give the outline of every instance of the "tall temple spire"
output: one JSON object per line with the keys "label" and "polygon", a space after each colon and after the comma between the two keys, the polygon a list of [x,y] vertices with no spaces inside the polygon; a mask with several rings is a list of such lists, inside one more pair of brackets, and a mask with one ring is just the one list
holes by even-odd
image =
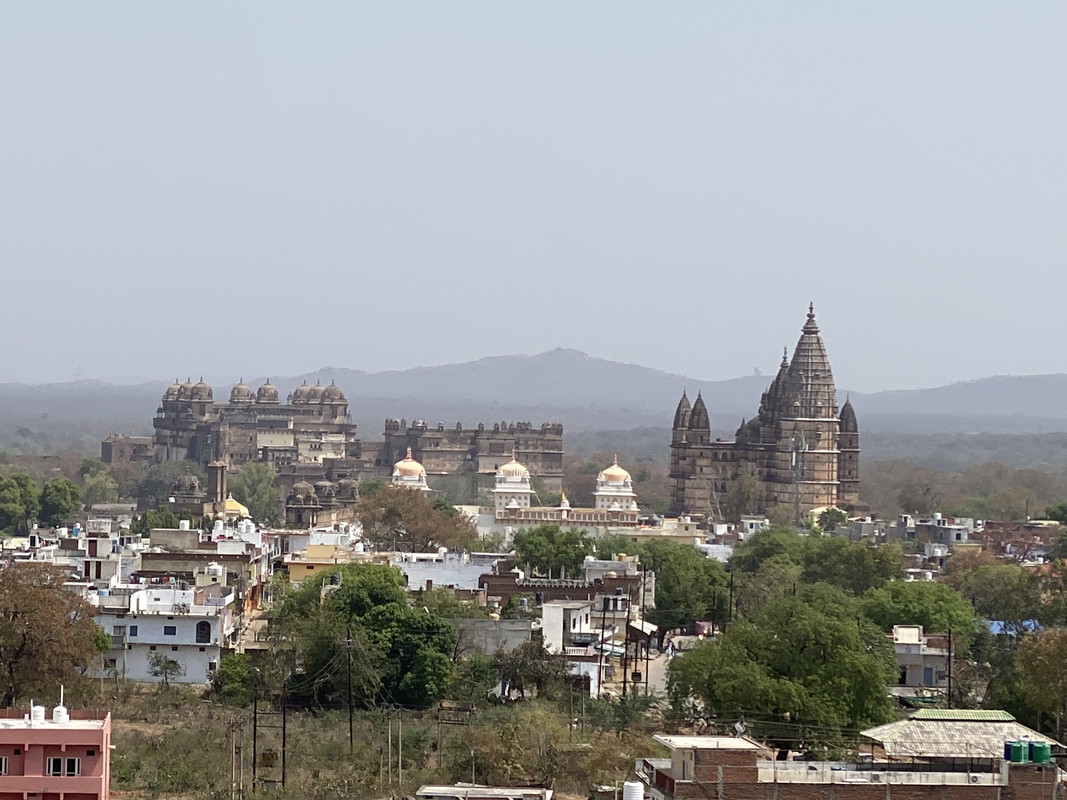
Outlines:
{"label": "tall temple spire", "polygon": [[790,364],[782,397],[785,404],[784,410],[789,416],[811,418],[837,416],[836,390],[829,360],[815,320],[813,304],[809,304],[808,314]]}

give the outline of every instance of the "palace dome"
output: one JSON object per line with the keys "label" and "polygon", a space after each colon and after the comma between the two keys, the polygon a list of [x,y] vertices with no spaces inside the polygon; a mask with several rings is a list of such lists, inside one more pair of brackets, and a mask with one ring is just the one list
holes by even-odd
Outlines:
{"label": "palace dome", "polygon": [[252,403],[254,399],[251,389],[241,378],[239,382],[232,387],[230,395],[230,404]]}
{"label": "palace dome", "polygon": [[324,389],[323,396],[323,403],[343,403],[347,402],[346,397],[341,389],[331,380],[331,384]]}
{"label": "palace dome", "polygon": [[178,392],[177,399],[182,400],[189,400],[193,399],[193,394],[194,384],[189,377],[186,382],[181,385]]}
{"label": "palace dome", "polygon": [[213,393],[211,388],[208,384],[204,382],[202,377],[192,388],[191,399],[198,401],[209,402],[213,400]]}
{"label": "palace dome", "polygon": [[186,473],[179,476],[175,482],[171,485],[171,491],[177,494],[186,495],[195,495],[201,493],[201,485],[197,476],[191,473]]}
{"label": "palace dome", "polygon": [[325,389],[318,380],[315,385],[309,389],[308,403],[321,403],[323,400]]}
{"label": "palace dome", "polygon": [[181,389],[181,385],[176,378],[175,382],[165,391],[162,399],[165,401],[177,400]]}
{"label": "palace dome", "polygon": [[291,400],[293,404],[308,404],[311,388],[307,386],[306,379],[302,384],[295,389],[291,396]]}
{"label": "palace dome", "polygon": [[295,495],[306,496],[315,494],[315,488],[308,481],[301,480],[294,484],[292,488],[292,494]]}
{"label": "palace dome", "polygon": [[259,403],[279,403],[279,394],[277,388],[270,383],[269,377],[265,383],[257,391],[255,400]]}

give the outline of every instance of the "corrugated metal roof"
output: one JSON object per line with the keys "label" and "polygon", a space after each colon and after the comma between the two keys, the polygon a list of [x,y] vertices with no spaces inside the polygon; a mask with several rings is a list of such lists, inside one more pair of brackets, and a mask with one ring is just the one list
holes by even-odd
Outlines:
{"label": "corrugated metal roof", "polygon": [[979,719],[972,717],[941,719],[926,719],[918,717],[923,711],[910,718],[863,731],[860,735],[882,746],[888,759],[982,759],[993,760],[1003,758],[1003,746],[1006,741],[1028,740],[1044,742],[1062,747],[1059,743],[1010,719]]}
{"label": "corrugated metal roof", "polygon": [[964,721],[987,722],[991,721],[1012,722],[1016,719],[1008,712],[1000,710],[946,709],[921,709],[910,715],[910,719],[948,721]]}

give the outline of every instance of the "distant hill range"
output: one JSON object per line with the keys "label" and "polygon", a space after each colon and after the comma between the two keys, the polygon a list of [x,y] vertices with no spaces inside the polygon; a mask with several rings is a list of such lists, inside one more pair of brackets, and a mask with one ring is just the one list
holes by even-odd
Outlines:
{"label": "distant hill range", "polygon": [[[646,367],[610,361],[570,349],[557,349],[538,354],[489,357],[466,363],[376,373],[328,366],[307,374],[271,380],[285,395],[302,381],[335,381],[345,392],[362,437],[376,439],[387,416],[447,424],[527,420],[563,422],[568,433],[669,427],[683,387],[693,399],[701,391],[708,405],[715,435],[731,438],[742,418],[752,417],[772,376],[758,375],[719,381],[695,380]],[[1028,434],[1067,430],[1067,374],[1027,376],[998,376],[935,388],[851,394],[863,433],[885,435],[912,434]],[[93,381],[38,385],[0,384],[0,447],[18,446],[11,437],[49,437],[96,438],[110,430],[144,434],[151,430],[151,418],[169,381],[121,385]],[[216,398],[226,400],[233,380],[213,382]],[[263,377],[246,380],[255,389]],[[67,446],[67,441],[55,440],[53,446]]]}

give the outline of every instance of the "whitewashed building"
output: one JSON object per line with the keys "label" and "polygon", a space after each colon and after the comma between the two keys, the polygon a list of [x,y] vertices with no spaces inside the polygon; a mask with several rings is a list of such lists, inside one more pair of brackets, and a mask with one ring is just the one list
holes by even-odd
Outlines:
{"label": "whitewashed building", "polygon": [[235,634],[234,607],[235,591],[225,584],[226,569],[215,563],[195,574],[196,584],[125,585],[90,596],[90,602],[97,607],[96,623],[111,636],[112,647],[96,670],[97,676],[114,677],[143,682],[158,682],[160,678],[151,674],[151,658],[154,653],[162,653],[179,665],[181,675],[170,675],[171,682],[202,684],[209,682],[227,646]]}

